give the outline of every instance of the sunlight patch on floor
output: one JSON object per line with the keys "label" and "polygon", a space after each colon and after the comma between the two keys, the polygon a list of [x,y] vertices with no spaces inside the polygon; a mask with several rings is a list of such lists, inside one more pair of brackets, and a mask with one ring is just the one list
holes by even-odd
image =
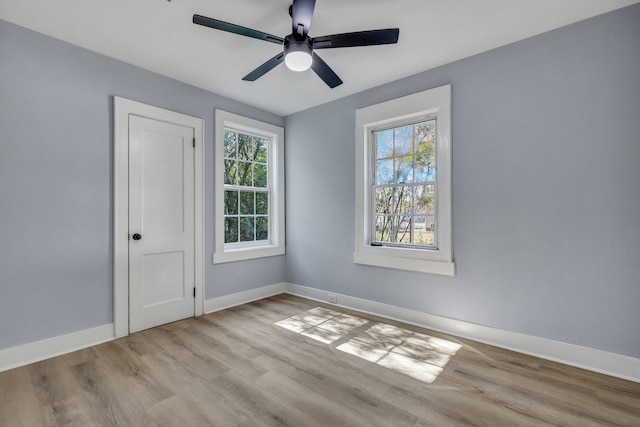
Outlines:
{"label": "sunlight patch on floor", "polygon": [[278,322],[276,325],[328,345],[335,343],[337,350],[353,355],[378,365],[410,376],[424,382],[431,383],[437,378],[449,361],[461,347],[459,344],[439,338],[419,333],[385,323],[375,323],[371,326],[368,320],[320,307],[317,307],[306,312]]}
{"label": "sunlight patch on floor", "polygon": [[363,319],[320,307],[317,307],[304,313],[292,317],[276,323],[276,325],[324,343],[330,344],[346,335],[353,330],[370,322]]}
{"label": "sunlight patch on floor", "polygon": [[429,383],[433,382],[443,370],[445,366],[460,348],[460,345],[446,340],[415,332],[391,325],[382,323],[376,323],[365,331],[357,335],[348,341],[338,346],[337,349],[393,370],[403,373],[421,381]]}

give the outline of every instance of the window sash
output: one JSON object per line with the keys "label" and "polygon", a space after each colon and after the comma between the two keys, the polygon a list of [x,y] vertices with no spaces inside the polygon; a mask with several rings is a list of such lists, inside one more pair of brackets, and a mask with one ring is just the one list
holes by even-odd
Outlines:
{"label": "window sash", "polygon": [[[236,209],[236,213],[232,214],[224,213],[225,225],[228,218],[238,218],[236,234],[238,240],[233,242],[227,242],[225,234],[224,243],[225,247],[231,248],[236,247],[254,246],[263,244],[268,245],[272,244],[272,235],[271,231],[272,219],[272,191],[268,188],[225,185],[224,186],[224,192],[231,191],[237,191],[238,195]],[[254,236],[253,240],[241,240],[240,226],[241,222],[241,218],[253,218],[254,222],[254,228],[253,232]],[[254,193],[253,209],[253,213],[242,213],[240,207],[241,200],[240,192],[247,192]],[[267,194],[267,214],[258,213],[258,204],[256,199],[258,193]],[[258,235],[258,229],[257,222],[258,218],[267,218],[266,230],[267,234],[266,239],[257,239]]]}
{"label": "window sash", "polygon": [[[432,121],[434,122],[434,133],[437,137],[437,116],[430,115],[421,117],[387,123],[383,126],[371,128],[369,133],[370,161],[370,204],[369,208],[370,228],[370,244],[377,246],[384,246],[404,248],[438,250],[438,240],[437,193],[437,174],[436,180],[422,181],[415,181],[416,149],[416,138],[415,125]],[[377,203],[376,190],[382,188],[389,188],[393,189],[405,187],[415,188],[433,185],[433,210],[429,212],[419,213],[414,212],[415,198],[411,195],[411,210],[407,215],[396,211],[389,214],[377,213]],[[411,152],[403,155],[398,155],[395,150],[395,139],[393,143],[393,148],[390,156],[378,157],[378,147],[376,135],[381,132],[403,128],[404,127],[413,126],[413,133],[411,141]],[[393,171],[395,175],[395,160],[411,154],[411,168],[413,176],[410,182],[377,184],[379,171],[377,166],[379,160],[394,160]],[[409,243],[390,242],[377,239],[377,217],[392,217],[409,218]],[[433,218],[433,245],[414,244],[415,223],[413,219],[418,215]],[[434,143],[434,165],[437,165],[438,148],[437,138]],[[390,234],[394,237],[396,228],[392,220]]]}
{"label": "window sash", "polygon": [[[227,242],[226,232],[224,238],[224,248],[238,248],[263,245],[269,245],[273,244],[272,239],[271,227],[272,223],[272,196],[271,181],[272,163],[270,154],[273,149],[273,138],[255,133],[249,132],[231,127],[225,125],[224,132],[225,137],[228,132],[236,134],[234,157],[223,156],[224,173],[227,177],[227,160],[239,163],[241,162],[251,164],[252,176],[251,182],[255,184],[254,165],[262,165],[266,166],[266,187],[252,185],[226,184],[223,185],[223,200],[226,204],[226,191],[236,191],[238,195],[237,199],[236,214],[224,214],[224,219],[225,227],[229,218],[237,218],[235,235],[238,240],[231,242]],[[254,153],[251,160],[240,159],[239,154],[239,143],[240,135],[251,137],[266,141],[266,157],[265,161],[256,161]],[[241,212],[241,192],[249,193],[253,193],[253,213],[245,213]],[[253,239],[242,240],[242,219],[251,218],[253,221]],[[257,211],[257,202],[256,197],[258,193],[267,194],[267,214],[260,214]],[[267,239],[258,239],[258,218],[266,218],[267,220],[266,228],[267,234]]]}
{"label": "window sash", "polygon": [[[434,197],[437,193],[437,186],[436,181],[425,181],[425,182],[405,184],[395,184],[375,185],[371,186],[370,200],[371,204],[370,208],[371,244],[394,247],[403,247],[419,249],[428,249],[430,250],[437,249],[438,236],[437,217],[437,198]],[[393,189],[403,187],[424,187],[426,186],[433,186],[434,200],[434,209],[431,211],[415,211],[413,207],[415,203],[415,196],[412,195],[412,209],[407,213],[398,212],[384,213],[377,212],[377,203],[376,190],[382,188],[388,188]],[[386,241],[377,239],[377,217],[397,217],[410,219],[410,243],[402,243]],[[415,243],[413,242],[415,234],[415,224],[414,217],[425,217],[425,230],[426,228],[426,218],[433,217],[433,236],[434,244],[431,245]],[[392,222],[391,229],[391,235],[395,234],[395,228]]]}

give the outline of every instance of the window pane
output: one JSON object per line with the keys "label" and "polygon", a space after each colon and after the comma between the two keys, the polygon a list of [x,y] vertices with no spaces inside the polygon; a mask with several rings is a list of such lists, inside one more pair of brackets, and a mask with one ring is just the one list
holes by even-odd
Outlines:
{"label": "window pane", "polygon": [[225,130],[224,137],[224,157],[229,158],[236,158],[237,140],[236,142],[237,133]]}
{"label": "window pane", "polygon": [[256,240],[268,240],[269,236],[268,235],[268,217],[264,216],[260,216],[256,217]]}
{"label": "window pane", "polygon": [[434,219],[434,215],[418,215],[414,217],[414,243],[419,245],[434,246],[435,244]]}
{"label": "window pane", "polygon": [[238,191],[224,191],[224,215],[238,215]]}
{"label": "window pane", "polygon": [[412,214],[412,188],[407,186],[400,187],[394,187],[393,208],[393,213],[397,214],[408,215]]}
{"label": "window pane", "polygon": [[237,162],[233,160],[226,160],[225,158],[224,163],[225,168],[224,173],[224,184],[237,185]]}
{"label": "window pane", "polygon": [[397,215],[394,215],[390,217],[391,224],[391,232],[390,241],[396,243],[398,242],[398,234],[400,227],[400,223],[401,217]]}
{"label": "window pane", "polygon": [[254,163],[254,186],[256,187],[267,188],[267,164]]}
{"label": "window pane", "polygon": [[393,183],[393,159],[389,159],[385,160],[378,160],[376,163],[376,184],[380,185],[384,184]]}
{"label": "window pane", "polygon": [[416,137],[416,141],[420,142],[426,139],[435,140],[436,119],[432,119],[416,124],[415,127]]}
{"label": "window pane", "polygon": [[268,140],[261,138],[256,138],[254,149],[254,161],[259,162],[266,163],[268,156]]}
{"label": "window pane", "polygon": [[396,183],[409,183],[413,182],[413,157],[409,155],[395,158],[395,166],[394,175]]}
{"label": "window pane", "polygon": [[376,158],[380,159],[383,158],[392,157],[393,153],[393,130],[385,130],[387,131],[375,132],[376,146]]}
{"label": "window pane", "polygon": [[240,217],[240,242],[249,241],[254,241],[255,237],[254,230],[255,232],[254,221],[254,217]]}
{"label": "window pane", "polygon": [[239,133],[238,136],[238,159],[243,160],[249,161],[253,160],[253,145],[254,147],[253,141],[254,137],[244,134]]}
{"label": "window pane", "polygon": [[425,222],[425,229],[428,231],[434,231],[435,229],[435,219],[434,215],[426,215]]}
{"label": "window pane", "polygon": [[254,197],[255,192],[240,191],[240,214],[243,215],[247,214],[251,215],[255,214]]}
{"label": "window pane", "polygon": [[395,238],[395,243],[408,244],[412,243],[411,234],[411,216],[399,216],[398,219]]}
{"label": "window pane", "polygon": [[376,216],[376,230],[375,241],[382,242],[391,242],[391,216]]}
{"label": "window pane", "polygon": [[420,165],[416,164],[415,175],[415,182],[432,182],[436,180],[436,167],[435,163],[424,165]]}
{"label": "window pane", "polygon": [[392,213],[393,205],[393,189],[388,187],[383,188],[375,188],[375,201],[376,205],[375,212],[379,214],[388,214]]}
{"label": "window pane", "polygon": [[225,228],[224,233],[225,231],[225,243],[234,243],[238,241],[238,217],[227,217],[224,222]]}
{"label": "window pane", "polygon": [[414,187],[415,196],[414,205],[414,213],[431,214],[435,211],[435,196],[434,192],[435,190],[434,185],[428,185],[424,186]]}
{"label": "window pane", "polygon": [[253,186],[253,178],[252,163],[248,162],[238,162],[238,185],[245,186]]}
{"label": "window pane", "polygon": [[413,148],[413,126],[411,125],[394,129],[394,155],[398,156],[408,154],[412,152]]}
{"label": "window pane", "polygon": [[268,198],[268,193],[264,192],[256,192],[256,214],[261,215],[268,215],[269,213]]}
{"label": "window pane", "polygon": [[417,141],[415,156],[416,182],[435,181],[435,175],[436,171],[435,164],[436,160],[435,137],[435,121],[433,120],[416,125],[418,138]]}

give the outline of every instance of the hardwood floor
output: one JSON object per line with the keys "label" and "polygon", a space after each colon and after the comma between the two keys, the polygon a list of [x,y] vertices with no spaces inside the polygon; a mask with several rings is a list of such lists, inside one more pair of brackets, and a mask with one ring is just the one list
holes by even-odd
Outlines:
{"label": "hardwood floor", "polygon": [[128,337],[16,369],[0,373],[0,426],[340,426],[530,426],[549,425],[572,426],[640,426],[640,385],[481,344],[288,295],[280,295],[246,305],[136,333]]}

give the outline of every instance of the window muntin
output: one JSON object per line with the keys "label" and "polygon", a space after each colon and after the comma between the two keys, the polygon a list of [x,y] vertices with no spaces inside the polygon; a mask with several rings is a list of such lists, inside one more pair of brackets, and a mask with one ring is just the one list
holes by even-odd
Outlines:
{"label": "window muntin", "polygon": [[436,117],[405,123],[371,130],[370,139],[373,154],[371,196],[372,203],[371,216],[371,244],[378,245],[433,249],[437,248],[436,222]]}
{"label": "window muntin", "polygon": [[270,241],[270,201],[271,191],[269,180],[269,149],[271,139],[230,128],[224,129],[224,241],[225,245],[265,242]]}

